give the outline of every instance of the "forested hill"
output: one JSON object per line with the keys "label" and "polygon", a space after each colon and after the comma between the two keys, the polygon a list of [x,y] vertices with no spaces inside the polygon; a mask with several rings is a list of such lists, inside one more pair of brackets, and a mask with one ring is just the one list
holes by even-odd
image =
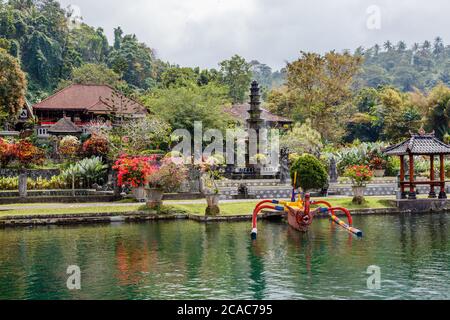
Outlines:
{"label": "forested hill", "polygon": [[[247,79],[251,77],[259,81],[264,89],[264,96],[271,89],[282,85],[286,78],[286,70],[274,71],[268,66],[255,60],[248,62],[238,56],[218,63],[218,69],[181,68],[174,64],[160,60],[149,45],[139,41],[135,35],[127,34],[118,26],[114,31],[114,42],[109,44],[103,29],[95,28],[83,23],[73,23],[70,10],[62,8],[56,0],[0,0],[0,46],[19,59],[21,68],[26,73],[28,84],[28,99],[33,102],[38,101],[60,88],[72,82],[84,82],[101,81],[120,88],[124,92],[130,94],[149,89],[182,84],[186,82],[193,82],[203,85],[211,81],[219,82],[230,89],[230,98],[234,103],[246,98]],[[376,45],[368,49],[359,48],[353,53],[364,57],[362,72],[355,79],[356,88],[368,86],[393,85],[404,91],[411,91],[415,88],[426,90],[431,88],[441,81],[450,86],[450,46],[445,46],[441,38],[408,46],[403,41],[393,45],[389,40],[382,45]],[[226,73],[236,73],[232,70],[238,70],[240,76],[235,79],[227,78]]]}
{"label": "forested hill", "polygon": [[[95,28],[83,23],[73,23],[70,10],[61,8],[60,4],[54,0],[0,0],[0,48],[4,48],[21,62],[21,68],[26,72],[28,83],[28,98],[34,101],[39,100],[73,79],[80,75],[86,80],[86,72],[108,75],[110,79],[108,83],[120,81],[121,90],[128,91],[144,90],[157,86],[163,81],[162,74],[166,70],[177,66],[162,61],[155,56],[154,50],[146,44],[140,42],[135,35],[125,34],[119,26],[114,31],[114,42],[109,44],[103,29]],[[283,74],[279,72],[273,73],[270,67],[255,61],[244,64],[262,84],[269,89],[273,84],[280,85],[283,81]],[[217,70],[201,70],[194,68],[187,73],[195,73],[199,82],[207,81],[213,75],[217,75]],[[179,73],[185,74],[188,68],[183,68]],[[82,70],[76,69],[88,65]]]}
{"label": "forested hill", "polygon": [[415,88],[422,90],[428,90],[434,87],[440,82],[450,86],[450,46],[445,46],[441,37],[437,37],[431,42],[427,40],[422,43],[415,43],[408,46],[405,42],[401,41],[396,44],[387,41],[382,45],[375,45],[369,49],[359,48],[355,51],[355,55],[361,55],[364,57],[363,72],[357,77],[363,86],[377,87],[381,85],[392,85],[403,91],[411,91]]}

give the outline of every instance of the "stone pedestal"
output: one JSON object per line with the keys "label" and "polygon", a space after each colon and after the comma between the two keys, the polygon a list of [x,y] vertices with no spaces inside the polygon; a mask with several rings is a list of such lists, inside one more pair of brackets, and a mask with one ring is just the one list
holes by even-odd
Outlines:
{"label": "stone pedestal", "polygon": [[19,196],[23,198],[27,197],[27,177],[28,177],[26,172],[23,172],[19,174]]}

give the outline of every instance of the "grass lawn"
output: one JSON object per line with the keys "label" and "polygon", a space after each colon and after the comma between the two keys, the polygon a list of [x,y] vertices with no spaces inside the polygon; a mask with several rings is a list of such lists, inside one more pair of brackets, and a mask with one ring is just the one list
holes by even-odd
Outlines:
{"label": "grass lawn", "polygon": [[[88,206],[84,207],[38,208],[29,209],[24,205],[19,205],[15,210],[2,210],[2,206],[0,206],[0,216],[26,215],[70,214],[95,213],[117,213],[138,211],[145,209],[141,206],[136,205],[125,206],[121,205],[119,206],[113,203],[109,206]],[[362,205],[356,205],[352,204],[350,196],[346,198],[322,198],[335,206],[345,207],[349,209],[380,208],[385,208],[389,207],[387,198],[371,197],[366,197],[366,203]],[[260,201],[257,200],[249,202],[222,202],[220,205],[221,215],[236,215],[251,214],[255,206]],[[163,211],[169,211],[183,212],[193,214],[203,215],[207,204],[200,203],[186,204],[178,204],[174,201],[167,201]],[[37,204],[36,207],[43,206],[47,204]]]}

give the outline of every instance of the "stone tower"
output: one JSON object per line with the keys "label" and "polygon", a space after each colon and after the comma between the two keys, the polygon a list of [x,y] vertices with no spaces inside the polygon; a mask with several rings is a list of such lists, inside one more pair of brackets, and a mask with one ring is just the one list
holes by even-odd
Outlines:
{"label": "stone tower", "polygon": [[261,97],[260,93],[260,89],[257,81],[253,81],[251,85],[250,92],[251,90],[250,97],[250,108],[248,112],[250,116],[247,120],[248,128],[256,130],[258,133],[260,129],[265,128],[265,121],[261,117],[262,111],[260,107],[261,103],[260,98]]}

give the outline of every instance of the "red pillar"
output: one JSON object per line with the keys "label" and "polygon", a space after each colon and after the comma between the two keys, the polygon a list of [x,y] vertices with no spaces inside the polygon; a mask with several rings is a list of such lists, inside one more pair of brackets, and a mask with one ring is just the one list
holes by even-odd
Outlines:
{"label": "red pillar", "polygon": [[436,198],[435,188],[434,183],[435,179],[434,164],[434,155],[430,155],[430,182],[431,180],[430,187],[429,198]]}
{"label": "red pillar", "polygon": [[414,181],[414,157],[410,152],[409,155],[409,174],[410,186],[409,199],[416,199],[416,195]]}
{"label": "red pillar", "polygon": [[405,172],[404,159],[404,155],[400,155],[400,185],[401,195],[401,199],[406,199],[405,184],[404,186],[405,178]]}
{"label": "red pillar", "polygon": [[439,199],[445,199],[447,198],[445,190],[445,172],[444,159],[444,155],[442,154],[440,154],[440,188]]}

